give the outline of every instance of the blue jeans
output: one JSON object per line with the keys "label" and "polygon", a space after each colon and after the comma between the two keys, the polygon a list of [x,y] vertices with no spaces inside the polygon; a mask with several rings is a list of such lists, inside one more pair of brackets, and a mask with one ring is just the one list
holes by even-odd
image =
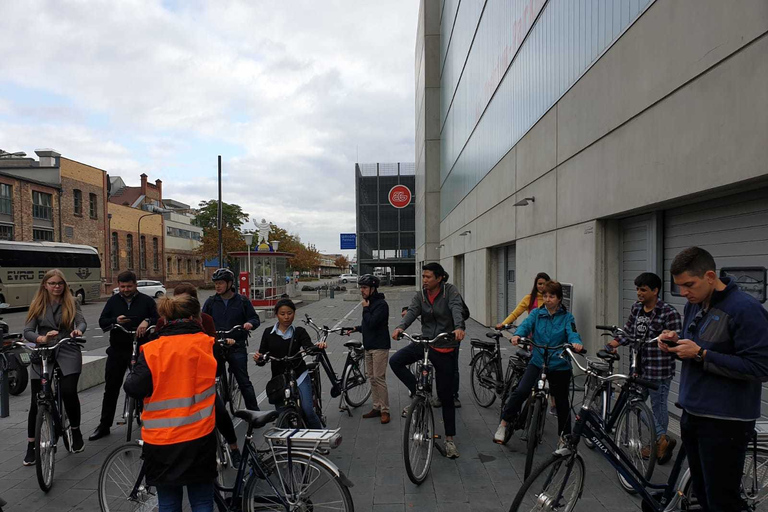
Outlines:
{"label": "blue jeans", "polygon": [[322,429],[324,428],[319,417],[317,415],[313,407],[313,398],[311,380],[311,378],[308,374],[303,381],[298,387],[302,409],[304,413],[309,428],[316,429]]}
{"label": "blue jeans", "polygon": [[227,357],[227,361],[229,365],[229,370],[233,373],[242,394],[246,409],[258,412],[259,408],[257,398],[252,384],[249,378],[247,369],[248,355],[244,348],[242,349],[231,349]]}
{"label": "blue jeans", "polygon": [[648,389],[651,401],[651,403],[657,435],[659,437],[666,435],[669,421],[668,410],[668,406],[667,402],[671,384],[672,378],[659,381],[654,381],[659,383],[659,390]]}
{"label": "blue jeans", "polygon": [[[192,512],[213,512],[213,493],[214,487],[212,482],[207,484],[186,485],[189,502]],[[174,486],[162,485],[157,487],[159,512],[182,512],[183,490],[184,486]]]}

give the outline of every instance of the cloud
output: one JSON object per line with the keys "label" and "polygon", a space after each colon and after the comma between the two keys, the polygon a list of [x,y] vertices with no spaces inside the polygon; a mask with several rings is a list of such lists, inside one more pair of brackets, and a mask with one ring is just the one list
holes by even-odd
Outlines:
{"label": "cloud", "polygon": [[28,92],[28,100],[0,100],[0,148],[30,152],[37,147],[54,147],[64,155],[100,167],[133,183],[140,171],[164,180],[164,194],[193,204],[216,196],[215,154],[224,155],[225,201],[238,203],[255,216],[266,217],[331,251],[338,246],[338,231],[354,231],[354,164],[358,157],[362,161],[414,161],[414,49],[418,3],[411,0],[348,0],[268,2],[225,0],[176,2],[141,0],[114,2],[110,0],[76,1],[33,0],[6,3],[0,23],[0,83]]}

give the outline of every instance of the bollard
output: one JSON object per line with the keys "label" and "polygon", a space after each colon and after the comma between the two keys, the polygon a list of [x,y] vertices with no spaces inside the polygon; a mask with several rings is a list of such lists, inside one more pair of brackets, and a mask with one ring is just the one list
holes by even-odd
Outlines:
{"label": "bollard", "polygon": [[0,368],[0,418],[6,418],[10,415],[9,396],[9,384],[8,373],[5,367],[7,365],[3,365],[3,368]]}
{"label": "bollard", "polygon": [[333,285],[329,286],[330,294],[330,298],[333,299],[335,298],[335,291]]}

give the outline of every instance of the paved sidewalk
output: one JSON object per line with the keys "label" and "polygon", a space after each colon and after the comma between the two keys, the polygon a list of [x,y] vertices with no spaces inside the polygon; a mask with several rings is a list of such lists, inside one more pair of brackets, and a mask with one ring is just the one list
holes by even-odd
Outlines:
{"label": "paved sidewalk", "polygon": [[[329,428],[341,427],[344,440],[339,448],[331,452],[330,457],[356,484],[352,489],[356,511],[445,511],[470,512],[508,510],[515,494],[521,484],[525,455],[525,445],[515,437],[505,448],[490,441],[497,425],[499,404],[495,403],[487,409],[478,408],[472,399],[469,376],[470,349],[467,342],[461,352],[461,408],[457,410],[457,445],[462,457],[450,461],[436,453],[430,475],[422,485],[417,487],[408,480],[402,461],[402,431],[404,422],[399,413],[410,401],[406,390],[390,372],[388,379],[392,420],[388,425],[381,425],[378,420],[362,420],[361,415],[369,410],[370,402],[348,415],[338,410],[338,399],[324,397]],[[124,441],[124,427],[113,427],[112,435],[92,443],[86,441],[86,450],[79,454],[69,454],[61,447],[58,453],[53,489],[46,495],[38,487],[34,467],[23,467],[21,463],[26,446],[26,425],[30,396],[29,388],[20,397],[11,397],[11,417],[0,420],[0,496],[8,502],[8,511],[21,510],[25,512],[91,511],[99,510],[96,487],[101,464],[109,452]],[[582,451],[587,467],[584,495],[576,510],[593,512],[606,511],[632,511],[641,509],[638,499],[627,494],[619,487],[615,473],[605,461],[585,447]],[[356,325],[362,316],[359,303],[344,301],[338,296],[306,305],[297,311],[297,325],[307,312],[319,325]],[[80,393],[83,432],[86,438],[99,422],[103,385]],[[409,302],[411,295],[401,289],[386,295],[391,310],[390,331],[398,324],[401,307]],[[329,340],[329,355],[337,372],[341,371],[345,356],[343,342],[348,339],[335,336]],[[543,460],[554,448],[556,420],[550,416],[547,421],[544,445],[537,452],[537,461]],[[249,369],[257,393],[261,393],[269,379],[269,370],[250,364]],[[251,337],[250,352],[257,350],[263,330],[272,326],[275,320],[269,320]],[[483,337],[487,329],[471,320],[467,336]],[[658,470],[655,480],[665,479],[670,464]],[[435,415],[438,431],[442,430],[440,409],[435,409]],[[393,341],[393,352],[406,343]],[[244,436],[244,426],[239,424],[238,433]],[[418,332],[418,322],[408,331]],[[122,410],[122,395],[117,409]],[[264,399],[261,407],[270,407]]]}

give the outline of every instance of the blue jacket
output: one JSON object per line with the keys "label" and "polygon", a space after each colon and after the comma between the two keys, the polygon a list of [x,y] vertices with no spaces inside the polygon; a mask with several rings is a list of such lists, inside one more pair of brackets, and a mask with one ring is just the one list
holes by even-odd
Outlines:
{"label": "blue jacket", "polygon": [[[221,331],[228,330],[237,325],[243,325],[246,323],[251,323],[254,329],[260,325],[260,320],[251,303],[245,296],[235,293],[225,306],[224,300],[218,294],[208,298],[203,306],[202,311],[212,316],[217,331]],[[244,333],[236,333],[231,337],[236,340],[239,347],[245,348],[248,335]]]}
{"label": "blue jacket", "polygon": [[768,381],[768,313],[756,299],[739,289],[731,278],[721,278],[726,285],[725,290],[713,292],[708,311],[703,312],[700,304],[685,304],[682,339],[690,339],[707,351],[702,364],[688,358],[682,364],[679,401],[684,410],[691,414],[726,419],[754,420],[760,417],[761,383]]}
{"label": "blue jacket", "polygon": [[[519,336],[527,336],[533,338],[534,342],[541,345],[556,346],[566,343],[578,344],[582,343],[580,336],[576,330],[574,317],[562,306],[554,315],[550,315],[547,308],[543,306],[531,312],[524,322],[516,329],[515,334]],[[571,370],[571,363],[569,359],[559,357],[563,352],[559,350],[554,352],[550,351],[548,366],[550,371]],[[539,368],[543,368],[543,349],[534,348],[531,364]]]}

